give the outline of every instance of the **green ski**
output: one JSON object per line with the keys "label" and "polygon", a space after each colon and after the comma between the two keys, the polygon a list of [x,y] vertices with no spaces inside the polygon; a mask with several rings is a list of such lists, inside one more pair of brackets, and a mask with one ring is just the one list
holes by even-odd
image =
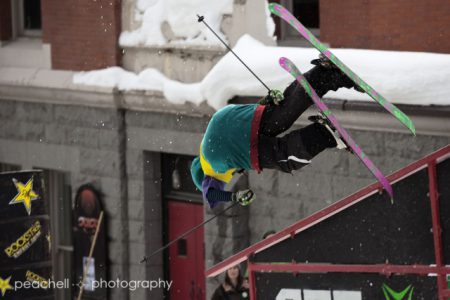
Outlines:
{"label": "green ski", "polygon": [[307,29],[284,7],[276,3],[269,3],[269,9],[270,11],[284,20],[294,28],[317,49],[339,68],[363,90],[402,123],[415,135],[416,131],[413,123],[410,118],[394,105],[383,97],[357,75],[342,62],[322,43]]}

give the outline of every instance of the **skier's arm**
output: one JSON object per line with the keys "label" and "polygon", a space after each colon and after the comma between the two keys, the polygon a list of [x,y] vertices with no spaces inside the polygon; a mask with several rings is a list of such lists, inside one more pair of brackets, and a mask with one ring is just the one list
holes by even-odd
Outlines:
{"label": "skier's arm", "polygon": [[209,176],[205,176],[205,177],[202,183],[202,192],[204,200],[209,204],[212,209],[220,202],[226,202],[231,201],[231,192],[225,192],[224,190],[226,183]]}
{"label": "skier's arm", "polygon": [[203,188],[203,195],[204,199],[208,202],[211,208],[214,208],[218,203],[223,202],[227,202],[234,201],[244,206],[249,205],[256,197],[254,193],[249,189],[241,191],[233,192],[224,191],[225,183],[218,180],[214,178],[206,175],[202,184]]}
{"label": "skier's arm", "polygon": [[232,201],[232,197],[233,193],[212,188],[211,188],[208,190],[207,197],[208,202],[227,202]]}

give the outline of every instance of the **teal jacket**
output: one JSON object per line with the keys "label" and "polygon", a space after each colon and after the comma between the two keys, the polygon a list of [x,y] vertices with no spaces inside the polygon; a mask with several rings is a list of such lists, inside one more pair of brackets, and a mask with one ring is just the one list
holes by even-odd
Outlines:
{"label": "teal jacket", "polygon": [[257,104],[249,104],[245,105],[229,105],[221,109],[214,114],[209,123],[201,144],[200,150],[203,161],[201,164],[199,158],[195,158],[191,167],[191,172],[194,182],[199,189],[203,191],[205,200],[208,186],[202,185],[205,176],[214,178],[216,180],[223,181],[221,174],[226,173],[233,169],[246,169],[244,170],[254,169],[260,172],[258,154],[258,131],[262,115],[265,107]]}
{"label": "teal jacket", "polygon": [[244,169],[251,169],[251,165],[250,152],[251,148],[250,144],[251,128],[254,113],[258,105],[254,104],[250,105],[228,105],[215,113],[210,121],[202,141],[202,149],[204,157],[216,173],[224,173],[233,168]]}

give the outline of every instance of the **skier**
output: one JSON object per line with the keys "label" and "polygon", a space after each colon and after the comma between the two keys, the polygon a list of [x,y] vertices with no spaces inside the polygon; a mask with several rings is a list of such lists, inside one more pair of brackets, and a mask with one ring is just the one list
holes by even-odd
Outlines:
{"label": "skier", "polygon": [[[194,183],[202,193],[204,199],[213,209],[218,203],[233,201],[245,206],[250,204],[256,197],[251,189],[234,192],[224,191],[225,186],[231,179],[235,173],[240,173],[252,169],[259,173],[264,169],[274,169],[289,173],[311,163],[311,159],[327,148],[345,149],[347,147],[334,128],[329,125],[326,119],[320,117],[310,118],[313,123],[303,128],[295,130],[283,136],[277,136],[289,129],[298,118],[313,102],[301,85],[297,81],[293,81],[283,92],[271,92],[257,104],[235,105],[229,105],[221,109],[214,114],[209,123],[200,146],[200,155],[193,160],[191,167],[191,173]],[[342,87],[359,89],[353,82],[324,56],[310,62],[316,67],[303,74],[320,98],[331,90],[335,91]]]}

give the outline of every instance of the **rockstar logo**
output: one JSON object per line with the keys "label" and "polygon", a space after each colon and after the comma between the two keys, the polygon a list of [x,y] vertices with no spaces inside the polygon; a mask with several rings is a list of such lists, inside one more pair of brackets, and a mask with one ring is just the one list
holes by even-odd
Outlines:
{"label": "rockstar logo", "polygon": [[9,281],[10,283],[11,276],[4,280],[4,279],[0,277],[0,288],[2,296],[3,298],[7,290],[11,290],[14,288],[10,285]]}
{"label": "rockstar logo", "polygon": [[[405,300],[406,298],[407,293],[408,295],[408,296],[407,300],[411,300],[414,288],[410,285],[400,292],[396,292],[390,288],[390,287],[385,284],[383,284],[383,287],[382,287],[384,295],[386,299],[387,300]],[[409,291],[409,295],[408,293]]]}
{"label": "rockstar logo", "polygon": [[27,211],[28,215],[32,214],[31,213],[31,201],[38,200],[40,196],[36,194],[33,190],[33,178],[30,179],[25,185],[22,183],[13,178],[13,181],[15,185],[18,192],[18,194],[11,200],[9,204],[11,205],[12,204],[23,203]]}

